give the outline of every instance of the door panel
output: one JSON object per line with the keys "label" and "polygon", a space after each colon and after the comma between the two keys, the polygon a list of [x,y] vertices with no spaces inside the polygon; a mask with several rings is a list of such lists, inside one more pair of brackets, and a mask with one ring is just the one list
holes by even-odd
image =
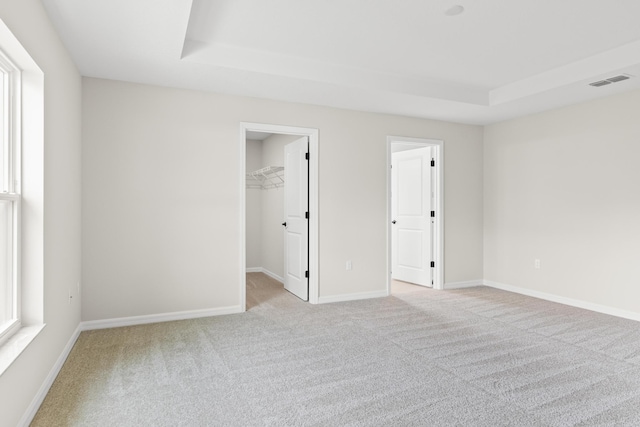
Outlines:
{"label": "door panel", "polygon": [[284,190],[285,212],[285,261],[284,288],[305,301],[308,301],[308,279],[305,274],[308,269],[308,220],[306,216],[308,209],[308,161],[306,157],[308,150],[308,140],[306,136],[285,146],[285,179]]}
{"label": "door panel", "polygon": [[402,229],[398,231],[398,247],[403,248],[398,254],[398,266],[402,268],[418,269],[423,268],[422,256],[423,254],[423,241],[424,233],[419,230],[412,230]]}
{"label": "door panel", "polygon": [[300,235],[288,231],[287,236],[287,240],[286,244],[288,249],[287,264],[287,274],[296,279],[301,279],[303,274],[302,267],[302,244]]}
{"label": "door panel", "polygon": [[422,194],[423,186],[415,184],[421,182],[422,178],[422,166],[423,161],[422,157],[414,155],[409,158],[401,158],[405,156],[398,156],[397,163],[397,187],[398,203],[397,207],[399,215],[410,216],[421,216],[423,213],[423,199]]}
{"label": "door panel", "polygon": [[431,214],[432,207],[431,192],[431,168],[430,163],[432,155],[431,147],[426,147],[396,153],[392,153],[392,278],[425,286],[432,286],[431,268],[432,254],[431,243],[432,239]]}

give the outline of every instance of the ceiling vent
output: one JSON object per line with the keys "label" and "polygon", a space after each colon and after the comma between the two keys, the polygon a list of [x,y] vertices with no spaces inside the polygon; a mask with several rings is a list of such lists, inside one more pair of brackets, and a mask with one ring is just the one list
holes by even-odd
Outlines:
{"label": "ceiling vent", "polygon": [[602,80],[590,83],[589,84],[590,86],[599,87],[626,80],[630,79],[632,77],[629,75],[623,74],[621,75],[615,76]]}
{"label": "ceiling vent", "polygon": [[606,79],[608,81],[614,83],[621,81],[623,81],[629,79],[630,77],[626,75],[621,75],[617,76]]}

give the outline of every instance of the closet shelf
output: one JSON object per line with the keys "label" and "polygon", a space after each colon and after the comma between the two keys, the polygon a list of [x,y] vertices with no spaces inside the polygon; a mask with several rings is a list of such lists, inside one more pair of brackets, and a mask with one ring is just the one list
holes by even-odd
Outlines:
{"label": "closet shelf", "polygon": [[246,189],[269,189],[282,187],[284,184],[284,167],[280,166],[268,166],[263,168],[246,174]]}

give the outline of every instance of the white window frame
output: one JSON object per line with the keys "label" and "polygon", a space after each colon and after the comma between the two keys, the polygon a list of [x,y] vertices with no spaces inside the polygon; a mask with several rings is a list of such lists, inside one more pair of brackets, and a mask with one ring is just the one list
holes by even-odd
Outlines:
{"label": "white window frame", "polygon": [[10,202],[12,206],[11,231],[12,236],[11,249],[11,270],[10,289],[7,293],[11,300],[6,302],[11,314],[11,321],[0,326],[0,346],[5,342],[22,327],[21,316],[21,243],[21,146],[21,71],[4,52],[0,50],[0,73],[2,73],[2,103],[2,135],[0,135],[0,147],[4,151],[2,159],[5,163],[3,180],[7,182],[7,189],[0,188],[0,201]]}

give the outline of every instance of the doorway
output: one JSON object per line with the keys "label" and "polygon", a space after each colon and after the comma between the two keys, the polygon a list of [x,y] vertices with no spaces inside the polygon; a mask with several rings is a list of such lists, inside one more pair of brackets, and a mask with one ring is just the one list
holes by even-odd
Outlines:
{"label": "doorway", "polygon": [[442,207],[443,173],[443,141],[426,139],[390,136],[387,139],[388,163],[387,187],[388,213],[387,229],[388,233],[388,265],[387,288],[390,295],[395,280],[436,289],[443,289],[443,211]]}
{"label": "doorway", "polygon": [[[264,139],[273,135],[279,137],[280,142],[298,139],[305,137],[308,141],[308,187],[308,266],[306,270],[308,275],[305,279],[308,283],[308,301],[313,304],[317,304],[319,295],[318,288],[318,143],[318,129],[277,125],[241,122],[240,127],[240,180],[241,185],[240,210],[241,214],[240,235],[240,290],[239,294],[242,311],[246,311],[246,288],[247,284],[246,273],[253,271],[261,271],[281,282],[285,282],[285,267],[284,252],[277,249],[269,254],[275,259],[264,261],[278,267],[257,270],[253,265],[247,265],[247,256],[251,257],[255,250],[247,245],[247,218],[251,223],[253,214],[248,214],[247,208],[255,204],[255,195],[250,183],[247,179],[247,174],[253,171],[248,170],[248,151],[252,150],[251,146],[247,144],[247,139],[258,138]],[[271,168],[275,176],[273,181],[274,185],[284,184],[284,171],[278,171],[277,166],[285,166],[283,162],[276,165],[261,165],[258,169]],[[273,235],[284,240],[283,225],[284,217],[274,218],[270,220]],[[261,244],[268,245],[268,241]]]}

